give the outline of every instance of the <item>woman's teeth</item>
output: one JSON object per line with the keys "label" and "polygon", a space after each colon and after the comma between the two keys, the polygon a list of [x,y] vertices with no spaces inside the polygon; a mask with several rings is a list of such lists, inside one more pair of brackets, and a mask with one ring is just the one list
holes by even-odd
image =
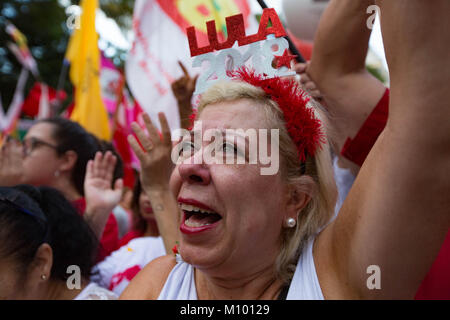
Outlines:
{"label": "woman's teeth", "polygon": [[192,212],[199,212],[209,214],[213,214],[216,212],[206,210],[204,209],[199,208],[195,206],[182,203],[181,205],[180,203],[180,208],[185,211]]}
{"label": "woman's teeth", "polygon": [[220,215],[212,211],[201,208],[195,206],[182,203],[180,207],[185,213],[185,225],[189,227],[200,227],[204,226],[209,225],[216,222],[221,219]]}
{"label": "woman's teeth", "polygon": [[185,225],[189,227],[201,227],[206,225],[210,225],[212,223],[205,222],[207,223],[202,223],[195,221],[191,221],[191,218],[190,218],[186,220],[185,221]]}

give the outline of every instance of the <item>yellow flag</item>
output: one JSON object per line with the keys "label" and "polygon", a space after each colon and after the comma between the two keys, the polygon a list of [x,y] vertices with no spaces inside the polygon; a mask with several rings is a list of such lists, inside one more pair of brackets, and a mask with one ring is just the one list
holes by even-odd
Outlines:
{"label": "yellow flag", "polygon": [[71,37],[66,54],[66,58],[70,63],[70,77],[75,89],[75,106],[70,118],[78,123],[97,137],[109,141],[111,137],[108,116],[106,109],[101,97],[101,92],[99,76],[99,71],[100,55],[98,47],[98,36],[95,29],[95,16],[98,5],[98,0],[82,0],[80,4],[82,11],[79,29],[75,29]]}

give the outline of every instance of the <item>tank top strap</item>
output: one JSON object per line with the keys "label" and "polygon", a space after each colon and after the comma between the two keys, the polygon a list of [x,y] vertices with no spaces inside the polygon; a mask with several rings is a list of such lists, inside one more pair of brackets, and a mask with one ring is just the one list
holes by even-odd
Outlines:
{"label": "tank top strap", "polygon": [[315,237],[311,237],[307,242],[301,254],[293,277],[286,300],[324,300],[323,294],[320,286],[315,267],[313,253],[313,246]]}
{"label": "tank top strap", "polygon": [[177,253],[177,263],[170,273],[162,290],[157,300],[198,300],[196,289],[194,275],[194,270],[193,266],[183,261]]}

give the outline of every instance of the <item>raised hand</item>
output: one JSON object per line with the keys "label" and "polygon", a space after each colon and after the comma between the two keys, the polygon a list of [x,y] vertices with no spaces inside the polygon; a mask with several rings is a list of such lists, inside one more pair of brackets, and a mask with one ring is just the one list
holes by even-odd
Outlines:
{"label": "raised hand", "polygon": [[196,80],[197,82],[198,75],[192,78],[187,70],[183,64],[179,60],[178,62],[182,70],[184,75],[171,84],[172,90],[177,101],[186,101],[186,100],[190,101],[195,90]]}
{"label": "raised hand", "polygon": [[0,149],[0,186],[12,186],[21,183],[21,178],[23,171],[23,150],[22,146],[19,141],[7,137],[5,141]]}
{"label": "raised hand", "polygon": [[315,82],[313,81],[307,73],[307,69],[309,66],[309,62],[307,63],[297,63],[294,68],[296,72],[300,77],[299,81],[303,89],[307,91],[313,98],[321,102],[322,102],[323,97]]}
{"label": "raised hand", "polygon": [[100,152],[96,153],[94,160],[90,160],[87,165],[86,174],[84,184],[84,188],[86,204],[86,210],[85,217],[98,237],[101,236],[109,215],[113,209],[120,201],[122,194],[123,182],[122,178],[115,181],[113,187],[113,174],[117,159],[109,150],[104,155]]}
{"label": "raised hand", "polygon": [[189,117],[192,112],[192,108],[191,101],[195,87],[198,75],[192,78],[183,64],[179,60],[179,64],[182,70],[184,75],[171,84],[172,90],[178,104],[179,111],[181,123],[181,127],[187,129],[190,125]]}
{"label": "raised hand", "polygon": [[145,125],[148,132],[148,137],[137,123],[132,123],[132,128],[144,149],[142,149],[135,137],[131,135],[128,138],[129,143],[140,161],[141,165],[141,180],[143,189],[148,193],[156,191],[157,192],[161,191],[165,192],[169,189],[168,186],[170,175],[173,169],[173,164],[171,160],[171,151],[172,147],[170,130],[166,119],[164,113],[159,113],[158,115],[162,131],[161,139],[157,130],[153,124],[147,113],[143,115]]}
{"label": "raised hand", "polygon": [[162,236],[167,254],[171,254],[171,249],[179,238],[178,232],[180,212],[176,199],[169,187],[169,179],[174,166],[171,159],[171,153],[172,147],[170,130],[166,119],[163,113],[158,114],[163,136],[160,137],[158,132],[152,123],[149,116],[145,113],[143,117],[149,135],[148,138],[141,127],[136,123],[132,123],[132,128],[139,140],[143,148],[142,149],[135,137],[131,135],[128,138],[129,143],[139,159],[141,164],[141,176],[142,188],[149,198],[151,204],[156,218],[160,235]]}

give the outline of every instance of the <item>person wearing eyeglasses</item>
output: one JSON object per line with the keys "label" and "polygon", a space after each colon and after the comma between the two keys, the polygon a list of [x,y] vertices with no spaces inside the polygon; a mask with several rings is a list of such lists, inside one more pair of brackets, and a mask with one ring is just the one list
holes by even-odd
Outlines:
{"label": "person wearing eyeglasses", "polygon": [[[111,192],[97,189],[95,185],[89,184],[86,193],[85,186],[85,175],[88,161],[94,159],[98,151],[105,151],[100,142],[77,123],[67,119],[56,117],[37,121],[28,131],[22,143],[22,150],[17,142],[10,140],[3,146],[0,156],[0,186],[12,186],[20,183],[38,186],[50,186],[61,192],[75,207],[81,215],[88,214],[84,216],[87,221],[91,220],[90,216],[97,208],[102,207],[102,201],[111,199]],[[96,217],[104,217],[108,220],[94,223],[94,230],[100,239],[101,248],[98,259],[100,261],[118,248],[118,226],[116,220],[110,209],[107,213],[96,213]],[[99,154],[100,160],[108,161],[115,167],[118,158],[110,152],[106,152],[104,157]],[[114,198],[119,190],[112,190]]]}
{"label": "person wearing eyeglasses", "polygon": [[13,187],[0,187],[0,299],[67,300],[106,300],[118,298],[115,294],[89,281],[91,269],[95,262],[98,241],[88,224],[81,217],[61,193],[51,187],[36,187],[25,185],[20,185]]}

